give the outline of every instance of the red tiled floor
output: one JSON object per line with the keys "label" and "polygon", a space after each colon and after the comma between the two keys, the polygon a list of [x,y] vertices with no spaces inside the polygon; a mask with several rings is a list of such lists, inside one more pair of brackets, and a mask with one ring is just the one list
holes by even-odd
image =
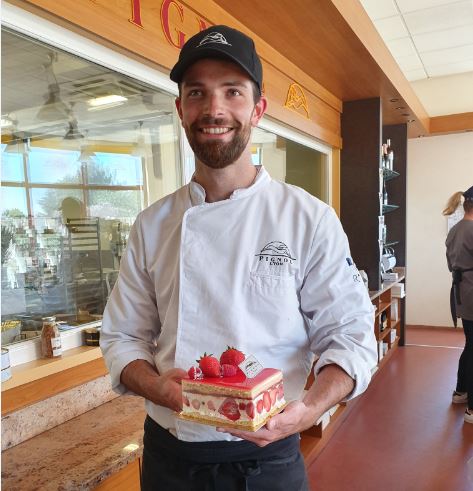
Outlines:
{"label": "red tiled floor", "polygon": [[459,319],[459,328],[438,328],[416,327],[406,329],[406,344],[438,346],[443,346],[464,347],[465,341],[463,330],[461,326],[461,322]]}
{"label": "red tiled floor", "polygon": [[389,363],[377,374],[370,386],[316,460],[308,469],[312,491],[472,491],[473,481],[468,481],[466,462],[473,457],[473,425],[463,422],[464,405],[451,405],[451,394],[455,384],[460,349],[416,346],[407,346],[396,350]]}

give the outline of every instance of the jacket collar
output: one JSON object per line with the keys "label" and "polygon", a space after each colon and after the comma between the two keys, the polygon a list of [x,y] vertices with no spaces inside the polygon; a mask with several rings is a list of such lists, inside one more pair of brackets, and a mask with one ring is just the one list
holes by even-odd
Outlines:
{"label": "jacket collar", "polygon": [[[234,190],[228,200],[233,200],[245,198],[257,192],[268,183],[271,181],[271,177],[263,166],[258,166],[258,172],[254,181],[248,188],[241,188]],[[189,193],[192,206],[195,206],[205,204],[205,198],[206,196],[205,189],[192,178],[191,182],[189,184]]]}

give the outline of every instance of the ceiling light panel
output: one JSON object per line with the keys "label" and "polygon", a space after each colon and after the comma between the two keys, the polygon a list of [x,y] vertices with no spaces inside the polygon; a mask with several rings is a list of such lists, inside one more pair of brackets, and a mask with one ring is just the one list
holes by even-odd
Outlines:
{"label": "ceiling light panel", "polygon": [[372,20],[395,16],[399,14],[395,4],[394,0],[360,0],[363,6]]}
{"label": "ceiling light panel", "polygon": [[409,34],[400,15],[395,16],[374,21],[375,26],[385,42],[395,39],[397,39],[405,37]]}
{"label": "ceiling light panel", "polygon": [[467,1],[459,2],[428,9],[420,10],[405,14],[404,19],[408,29],[412,35],[416,35],[439,30],[444,30],[464,26],[469,24],[473,24],[473,2],[469,0]]}

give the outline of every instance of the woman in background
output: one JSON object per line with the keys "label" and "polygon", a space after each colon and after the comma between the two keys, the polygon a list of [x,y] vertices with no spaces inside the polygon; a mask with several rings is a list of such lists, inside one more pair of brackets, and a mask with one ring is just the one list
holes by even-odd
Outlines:
{"label": "woman in background", "polygon": [[466,340],[465,347],[460,357],[456,388],[451,399],[455,403],[468,403],[464,418],[466,422],[473,423],[473,185],[465,193],[457,192],[451,197],[443,214],[450,215],[455,212],[463,199],[464,217],[450,229],[446,241],[446,252],[448,267],[452,274],[453,279],[450,300],[453,321],[456,327],[457,317],[461,317]]}

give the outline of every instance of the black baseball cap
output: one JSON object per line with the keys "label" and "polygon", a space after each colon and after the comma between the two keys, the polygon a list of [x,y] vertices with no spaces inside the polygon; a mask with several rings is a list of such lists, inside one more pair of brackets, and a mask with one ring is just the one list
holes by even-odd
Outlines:
{"label": "black baseball cap", "polygon": [[468,189],[468,190],[463,193],[463,196],[465,200],[473,200],[473,186]]}
{"label": "black baseball cap", "polygon": [[205,58],[219,58],[228,59],[239,65],[250,77],[258,86],[260,93],[262,92],[262,66],[261,61],[256,51],[253,40],[238,30],[222,25],[216,25],[208,28],[191,37],[184,45],[181,50],[178,61],[172,69],[170,75],[171,80],[180,84],[186,70],[194,63],[199,60]]}

